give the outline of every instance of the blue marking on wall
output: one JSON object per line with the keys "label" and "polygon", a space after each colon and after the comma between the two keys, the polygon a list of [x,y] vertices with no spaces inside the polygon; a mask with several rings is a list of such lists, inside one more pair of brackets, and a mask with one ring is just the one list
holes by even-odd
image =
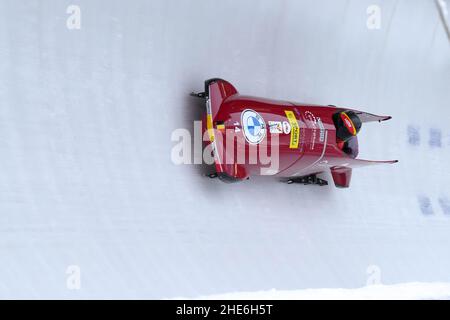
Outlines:
{"label": "blue marking on wall", "polygon": [[440,197],[438,201],[442,210],[444,214],[449,215],[450,215],[450,200],[446,197]]}
{"label": "blue marking on wall", "polygon": [[408,143],[411,145],[418,146],[420,143],[420,134],[419,127],[410,125],[407,129],[408,139]]}
{"label": "blue marking on wall", "polygon": [[441,148],[442,146],[442,134],[441,130],[435,128],[431,128],[429,131],[429,145],[430,147],[434,147]]}
{"label": "blue marking on wall", "polygon": [[423,195],[419,195],[421,196],[418,196],[418,200],[420,208],[421,211],[423,215],[431,215],[435,212],[433,212],[433,208],[429,197]]}

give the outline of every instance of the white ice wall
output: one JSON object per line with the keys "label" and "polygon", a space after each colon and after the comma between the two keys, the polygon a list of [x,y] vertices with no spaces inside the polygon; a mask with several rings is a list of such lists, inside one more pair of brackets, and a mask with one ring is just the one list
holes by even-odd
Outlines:
{"label": "white ice wall", "polygon": [[[381,271],[381,281],[388,284],[416,281],[450,282],[450,190],[448,186],[450,146],[450,46],[433,0],[250,1],[110,1],[31,1],[0,0],[0,298],[153,298],[208,295],[225,292],[332,287],[361,287],[367,280],[366,267],[377,264]],[[171,161],[171,133],[178,127],[192,130],[193,120],[200,118],[201,106],[186,94],[202,88],[204,79],[217,76],[229,80],[243,93],[312,103],[342,105],[393,116],[393,120],[382,124],[368,124],[361,132],[361,158],[400,159],[399,165],[355,170],[349,190],[285,185],[260,177],[238,185],[228,185],[202,177],[199,166],[175,166]],[[80,30],[66,29],[67,7],[72,4],[80,5],[82,17]],[[81,290],[66,289],[66,269],[70,264],[81,267]],[[381,9],[381,30],[368,30],[366,7],[376,3]]]}

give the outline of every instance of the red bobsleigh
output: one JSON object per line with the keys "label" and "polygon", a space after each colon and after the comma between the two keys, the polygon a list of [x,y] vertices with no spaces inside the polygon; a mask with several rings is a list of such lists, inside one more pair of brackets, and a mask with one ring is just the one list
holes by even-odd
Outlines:
{"label": "red bobsleigh", "polygon": [[389,120],[390,116],[380,116],[352,109],[329,106],[310,105],[292,102],[272,100],[241,95],[231,83],[221,79],[205,80],[205,92],[190,94],[206,100],[206,113],[202,123],[206,142],[211,149],[216,172],[210,177],[217,177],[226,182],[242,181],[256,175],[270,175],[279,177],[290,183],[325,185],[328,182],[316,176],[329,170],[337,187],[348,188],[353,168],[371,165],[396,163],[398,160],[384,161],[377,161],[357,159],[358,151],[357,135],[362,123]]}

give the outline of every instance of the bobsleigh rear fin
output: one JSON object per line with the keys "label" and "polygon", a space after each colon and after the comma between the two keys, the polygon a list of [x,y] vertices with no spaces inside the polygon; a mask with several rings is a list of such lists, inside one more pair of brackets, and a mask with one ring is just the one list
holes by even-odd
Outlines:
{"label": "bobsleigh rear fin", "polygon": [[346,165],[346,167],[356,168],[361,167],[374,165],[385,164],[394,164],[398,162],[398,160],[380,160],[382,161],[377,160],[373,160],[355,159],[345,159],[349,162]]}
{"label": "bobsleigh rear fin", "polygon": [[386,121],[392,118],[391,116],[385,116],[375,115],[370,113],[354,110],[354,111],[358,116],[361,120],[362,123],[372,122],[376,121],[380,122],[382,121]]}
{"label": "bobsleigh rear fin", "polygon": [[344,111],[352,111],[357,114],[363,124],[364,123],[378,121],[378,122],[390,120],[393,117],[389,116],[377,115],[362,111],[353,109],[349,109],[340,107],[336,107],[339,112]]}
{"label": "bobsleigh rear fin", "polygon": [[331,173],[336,187],[341,188],[347,188],[349,187],[352,174],[352,169],[355,168],[366,166],[382,164],[393,164],[398,162],[398,160],[377,161],[373,160],[353,159],[348,159],[348,162],[341,166],[337,166],[331,167]]}
{"label": "bobsleigh rear fin", "polygon": [[358,159],[354,159],[362,166],[372,165],[385,164],[394,164],[398,162],[398,160],[370,160]]}

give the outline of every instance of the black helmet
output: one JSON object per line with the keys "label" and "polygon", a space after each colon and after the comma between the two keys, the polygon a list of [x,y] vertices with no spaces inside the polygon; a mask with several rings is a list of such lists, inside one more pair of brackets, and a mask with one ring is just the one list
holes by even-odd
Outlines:
{"label": "black helmet", "polygon": [[351,111],[344,111],[333,114],[333,119],[336,127],[336,131],[337,137],[343,141],[348,141],[350,138],[355,136],[359,133],[362,123],[360,119],[355,112]]}

